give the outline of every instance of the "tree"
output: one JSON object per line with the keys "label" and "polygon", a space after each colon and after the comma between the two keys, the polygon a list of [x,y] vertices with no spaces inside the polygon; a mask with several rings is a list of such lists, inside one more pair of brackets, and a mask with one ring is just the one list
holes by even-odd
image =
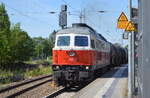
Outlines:
{"label": "tree", "polygon": [[35,50],[34,53],[34,57],[41,58],[39,59],[45,58],[51,55],[51,45],[50,47],[51,43],[50,44],[49,39],[40,37],[36,37],[32,39],[34,40],[33,41],[35,49],[33,50]]}
{"label": "tree", "polygon": [[56,33],[57,31],[54,30],[49,36],[50,49],[50,54],[52,57],[52,48],[53,48],[55,43]]}
{"label": "tree", "polygon": [[10,44],[11,48],[11,56],[13,57],[13,61],[22,61],[29,60],[29,58],[33,55],[33,51],[34,49],[32,39],[28,36],[27,32],[26,32],[22,30],[21,31],[20,24],[20,23],[16,24],[11,28],[11,39],[10,37],[11,41],[11,46]]}
{"label": "tree", "polygon": [[127,48],[128,50],[128,45],[127,45],[123,48]]}
{"label": "tree", "polygon": [[49,41],[53,48],[55,42],[56,32],[58,32],[54,30],[49,36]]}
{"label": "tree", "polygon": [[34,57],[40,58],[42,53],[43,47],[42,42],[45,40],[41,37],[36,37],[31,40],[33,40],[34,48]]}
{"label": "tree", "polygon": [[118,43],[114,43],[115,46],[121,47],[122,46]]}
{"label": "tree", "polygon": [[45,54],[45,58],[46,57],[51,55],[51,48],[50,43],[48,39],[46,39],[43,41],[43,45],[44,49],[43,47],[43,53]]}
{"label": "tree", "polygon": [[10,31],[10,23],[8,15],[6,9],[5,11],[5,7],[3,3],[1,4],[0,5],[0,63],[1,65],[5,63],[8,63],[11,58],[10,53],[9,39]]}

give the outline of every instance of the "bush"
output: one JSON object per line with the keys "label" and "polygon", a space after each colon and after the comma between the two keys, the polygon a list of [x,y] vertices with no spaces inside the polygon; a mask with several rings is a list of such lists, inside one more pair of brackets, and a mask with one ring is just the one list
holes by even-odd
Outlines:
{"label": "bush", "polygon": [[50,66],[46,67],[40,67],[36,69],[30,70],[25,73],[25,78],[29,78],[34,77],[40,75],[44,75],[51,74],[52,71]]}

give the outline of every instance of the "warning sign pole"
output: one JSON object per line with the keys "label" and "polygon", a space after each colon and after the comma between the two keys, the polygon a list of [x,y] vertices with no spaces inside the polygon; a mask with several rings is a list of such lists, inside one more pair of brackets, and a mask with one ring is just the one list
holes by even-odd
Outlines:
{"label": "warning sign pole", "polygon": [[[127,27],[125,31],[127,31],[128,29],[129,33],[129,41],[128,56],[128,62],[129,60],[128,65],[128,98],[133,98],[133,97],[135,90],[135,72],[134,57],[134,50],[135,52],[134,47],[134,30],[130,30],[130,29],[134,29],[136,27],[133,27],[132,23],[128,23],[130,24],[128,26],[130,27]],[[132,0],[129,0],[129,21],[132,21]]]}
{"label": "warning sign pole", "polygon": [[[132,97],[135,93],[135,63],[134,59],[135,61],[135,55],[134,57],[135,52],[134,43],[135,43],[134,36],[135,38],[135,33],[136,29],[133,23],[132,22],[132,15],[133,17],[132,12],[132,0],[129,0],[129,22],[125,14],[122,12],[117,21],[117,28],[122,29],[126,30],[125,31],[124,35],[123,33],[124,39],[127,39],[128,37],[129,42],[128,47],[129,45],[128,50],[128,98],[132,98]],[[128,36],[125,36],[126,35]]]}
{"label": "warning sign pole", "polygon": [[[135,68],[134,57],[135,59],[134,55],[135,51],[134,46],[134,41],[135,43],[134,38],[134,31],[136,31],[136,29],[133,23],[132,22],[132,2],[133,1],[129,0],[129,22],[125,14],[122,12],[117,21],[117,28],[122,29],[124,29],[126,33],[128,36],[129,43],[128,46],[128,98],[132,98],[133,94],[134,96],[135,90]],[[125,36],[125,33],[124,34]]]}

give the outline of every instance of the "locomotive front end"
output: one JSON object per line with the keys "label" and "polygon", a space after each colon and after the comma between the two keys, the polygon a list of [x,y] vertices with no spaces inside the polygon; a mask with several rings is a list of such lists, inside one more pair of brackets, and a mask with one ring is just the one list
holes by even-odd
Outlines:
{"label": "locomotive front end", "polygon": [[91,59],[92,52],[90,49],[90,39],[89,41],[90,36],[87,34],[81,34],[71,33],[67,34],[63,33],[65,34],[57,34],[56,37],[55,46],[53,49],[53,63],[52,67],[54,74],[54,78],[55,82],[59,85],[76,84],[77,84],[82,81],[89,80],[92,75],[93,75],[92,68],[92,57]]}

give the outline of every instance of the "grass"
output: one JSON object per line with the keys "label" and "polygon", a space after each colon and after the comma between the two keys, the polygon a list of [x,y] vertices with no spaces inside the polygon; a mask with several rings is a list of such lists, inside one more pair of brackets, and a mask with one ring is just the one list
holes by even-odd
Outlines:
{"label": "grass", "polygon": [[[44,75],[51,74],[52,72],[51,65],[50,67],[51,61],[43,60],[40,60],[36,61],[29,61],[25,63],[27,64],[31,64],[32,67],[32,63],[35,67],[31,68],[25,68],[27,69],[20,67],[15,67],[13,70],[7,69],[4,70],[0,69],[0,89],[3,85],[11,83],[15,81],[16,83],[16,81],[20,81],[25,79],[35,77],[40,75]],[[44,66],[46,65],[42,65],[43,63],[47,63],[48,61],[48,65]],[[25,64],[24,66],[26,66]]]}
{"label": "grass", "polygon": [[47,63],[51,64],[52,62],[52,57],[49,57],[47,61],[47,59],[39,60],[35,60],[25,61],[26,64],[38,64]]}
{"label": "grass", "polygon": [[13,76],[13,73],[11,71],[1,70],[0,71],[0,85],[10,83],[11,81],[9,77]]}
{"label": "grass", "polygon": [[29,78],[41,75],[46,75],[51,74],[52,70],[51,71],[51,66],[47,66],[49,67],[41,67],[31,70],[30,70],[24,74],[25,76],[25,78]]}

